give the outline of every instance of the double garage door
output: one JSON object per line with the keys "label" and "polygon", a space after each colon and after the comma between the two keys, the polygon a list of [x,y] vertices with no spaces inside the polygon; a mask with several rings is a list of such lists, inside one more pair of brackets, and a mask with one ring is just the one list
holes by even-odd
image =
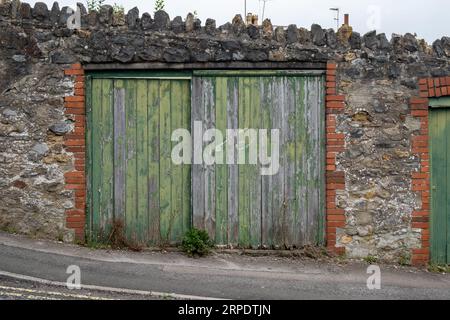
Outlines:
{"label": "double garage door", "polygon": [[[113,227],[120,223],[129,239],[148,245],[178,244],[187,230],[193,226],[207,230],[215,244],[257,248],[282,248],[322,243],[323,239],[324,211],[324,120],[324,80],[321,72],[281,71],[195,71],[183,73],[137,72],[133,73],[92,73],[87,76],[87,109],[88,237],[95,241],[107,240]],[[184,159],[180,164],[173,156]],[[176,133],[184,133],[184,138]]]}

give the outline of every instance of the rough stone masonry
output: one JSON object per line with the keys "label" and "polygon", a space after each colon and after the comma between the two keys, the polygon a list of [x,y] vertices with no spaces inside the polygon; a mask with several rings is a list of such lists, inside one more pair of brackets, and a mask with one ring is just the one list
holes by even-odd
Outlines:
{"label": "rough stone masonry", "polygon": [[231,23],[217,27],[214,20],[209,19],[203,24],[190,13],[185,20],[176,16],[172,21],[164,11],[140,14],[136,7],[124,15],[114,15],[112,6],[102,6],[98,12],[89,12],[80,4],[81,28],[75,30],[67,28],[67,20],[71,13],[68,7],[59,8],[57,2],[50,8],[39,2],[34,6],[14,0],[0,5],[0,229],[34,236],[74,241],[74,231],[66,227],[65,210],[75,207],[74,192],[65,188],[64,173],[74,169],[74,158],[64,145],[64,136],[72,134],[74,119],[64,114],[64,97],[74,93],[74,78],[63,72],[73,64],[159,62],[170,63],[243,62],[337,62],[336,81],[337,93],[345,96],[344,112],[336,115],[336,133],[344,135],[345,149],[336,156],[335,167],[345,173],[345,188],[338,190],[330,201],[346,213],[344,226],[336,229],[336,246],[345,248],[347,255],[354,257],[374,256],[391,261],[409,261],[412,249],[420,247],[421,229],[412,228],[412,212],[421,206],[421,197],[412,189],[412,174],[420,169],[420,161],[412,151],[412,136],[421,129],[420,121],[411,115],[409,99],[419,94],[419,78],[450,76],[450,37],[444,37],[430,45],[411,34],[393,36],[389,42],[385,35],[372,32],[362,35],[345,26],[338,32],[315,25],[309,30],[295,26],[273,28],[269,20],[263,21],[262,26],[246,25],[238,14]]}

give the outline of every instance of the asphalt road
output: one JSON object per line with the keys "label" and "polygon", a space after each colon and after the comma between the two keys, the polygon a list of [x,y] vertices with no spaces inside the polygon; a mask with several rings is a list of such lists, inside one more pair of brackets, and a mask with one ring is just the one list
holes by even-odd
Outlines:
{"label": "asphalt road", "polygon": [[391,266],[381,266],[381,290],[371,290],[367,289],[367,264],[354,262],[340,265],[329,262],[300,259],[269,257],[254,257],[235,255],[219,254],[203,259],[190,259],[179,253],[158,253],[148,252],[138,253],[97,250],[43,241],[35,241],[24,238],[0,234],[0,270],[54,281],[65,282],[69,276],[66,272],[68,266],[75,265],[81,267],[81,284],[110,287],[217,298],[234,299],[450,299],[450,275],[432,274],[425,271],[412,268],[395,268]]}

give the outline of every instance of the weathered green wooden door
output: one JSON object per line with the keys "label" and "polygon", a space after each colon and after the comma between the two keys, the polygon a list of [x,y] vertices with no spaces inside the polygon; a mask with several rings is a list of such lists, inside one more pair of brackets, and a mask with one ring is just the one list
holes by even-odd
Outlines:
{"label": "weathered green wooden door", "polygon": [[[193,204],[193,222],[196,227],[206,229],[217,244],[229,244],[244,247],[271,247],[280,248],[322,243],[323,238],[324,188],[324,90],[323,76],[318,73],[271,71],[200,71],[193,74],[192,132],[196,121],[203,124],[202,132],[213,127],[224,133],[226,129],[279,129],[279,170],[273,175],[260,175],[261,164],[248,161],[244,164],[236,164],[238,149],[242,149],[234,140],[231,145],[227,143],[217,150],[215,156],[221,160],[212,165],[194,163],[192,168]],[[235,150],[234,159],[227,161],[228,147]],[[245,140],[245,158],[249,159],[250,142]],[[269,141],[269,154],[273,154],[272,146]]]}
{"label": "weathered green wooden door", "polygon": [[88,153],[88,205],[89,217],[88,221],[91,238],[95,240],[106,240],[114,224],[123,223],[126,235],[129,239],[145,244],[171,243],[180,241],[191,222],[190,185],[190,165],[173,165],[171,158],[172,145],[171,136],[172,131],[179,128],[190,128],[190,79],[182,77],[147,77],[124,74],[112,75],[98,74],[87,77],[87,105],[88,127],[87,135]]}
{"label": "weathered green wooden door", "polygon": [[442,98],[440,99],[433,99],[430,103],[431,107],[429,128],[430,132],[431,174],[431,200],[432,204],[431,225],[431,258],[434,263],[445,264],[450,264],[450,98]]}
{"label": "weathered green wooden door", "polygon": [[[207,230],[217,244],[251,247],[268,247],[281,248],[323,243],[324,217],[324,120],[324,80],[321,72],[277,71],[195,71],[182,77],[159,77],[153,73],[93,74],[87,78],[88,209],[89,213],[88,228],[92,239],[107,239],[115,220],[123,222],[127,237],[145,244],[177,243],[191,225]],[[240,129],[250,134],[242,145],[223,141],[222,148],[213,148],[215,158],[223,158],[220,163],[209,164],[204,161],[196,163],[196,149],[200,148],[201,156],[209,145],[203,136],[196,139],[195,123],[200,123],[201,132],[213,127],[224,134],[230,129]],[[180,128],[189,129],[192,135],[192,164],[175,164],[171,159],[172,150],[178,143],[171,140],[173,131]],[[261,160],[262,137],[266,137],[268,144],[264,154],[277,162],[274,174],[262,175],[263,164]],[[252,160],[251,130],[256,130],[256,148],[257,161]],[[278,131],[278,145],[271,130]],[[237,162],[242,150],[244,163]],[[234,150],[233,157],[228,158],[230,149]]]}

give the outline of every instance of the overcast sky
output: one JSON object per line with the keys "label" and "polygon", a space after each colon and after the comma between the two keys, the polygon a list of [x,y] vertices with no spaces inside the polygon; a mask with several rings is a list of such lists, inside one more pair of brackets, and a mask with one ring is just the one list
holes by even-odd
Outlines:
{"label": "overcast sky", "polygon": [[[403,34],[408,32],[417,34],[420,38],[424,38],[430,43],[443,36],[450,36],[450,24],[448,11],[450,0],[268,0],[266,4],[266,17],[271,19],[273,25],[284,25],[295,24],[309,29],[312,23],[317,23],[326,28],[336,28],[336,13],[328,9],[332,7],[339,7],[341,11],[341,24],[345,13],[350,13],[350,21],[355,30],[363,34],[368,31],[376,29],[379,33],[383,32],[389,36],[393,33]],[[172,18],[178,15],[185,17],[188,12],[197,11],[199,18],[204,22],[208,17],[216,20],[218,25],[231,21],[236,13],[244,14],[244,0],[166,0],[166,10]],[[141,13],[146,12],[153,13],[154,0],[139,1],[135,0],[106,0],[106,4],[122,4],[128,10],[137,5]],[[247,12],[258,13],[262,17],[263,2],[259,0],[247,0]],[[59,0],[60,6],[68,5],[74,7],[77,1],[71,0]],[[53,1],[44,0],[51,7]],[[24,0],[32,4],[36,2]],[[85,2],[85,0],[78,0],[78,2]]]}

